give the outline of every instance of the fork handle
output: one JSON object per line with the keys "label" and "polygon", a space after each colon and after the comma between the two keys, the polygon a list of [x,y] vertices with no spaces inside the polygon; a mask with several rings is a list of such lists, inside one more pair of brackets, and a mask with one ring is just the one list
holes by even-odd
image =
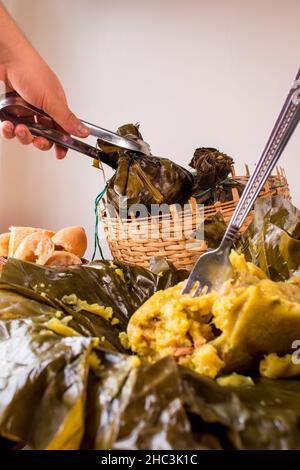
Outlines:
{"label": "fork handle", "polygon": [[299,70],[276,122],[261,156],[244,190],[226,231],[222,243],[227,242],[232,243],[250,211],[256,199],[277,162],[297,125],[300,118],[300,68]]}

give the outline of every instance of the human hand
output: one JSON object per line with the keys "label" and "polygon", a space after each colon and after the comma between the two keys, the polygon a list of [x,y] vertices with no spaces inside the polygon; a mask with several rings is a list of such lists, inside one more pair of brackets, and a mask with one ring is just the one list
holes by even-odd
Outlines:
{"label": "human hand", "polygon": [[[2,31],[0,34],[0,77],[10,89],[15,90],[24,100],[47,113],[57,124],[67,132],[78,137],[88,137],[89,131],[71,111],[68,106],[65,94],[62,86],[57,77],[18,29],[14,22],[8,15],[0,4],[0,27],[4,24],[8,29],[8,38],[3,49],[1,41]],[[33,137],[27,127],[22,124],[15,126],[9,121],[5,121],[0,124],[0,132],[3,137],[9,139],[16,137],[22,144],[27,145],[31,143],[40,150],[49,150],[53,144],[46,139],[41,137]],[[56,158],[61,159],[65,157],[67,149],[55,145],[56,153]],[[9,39],[11,29],[15,29],[14,34],[14,42],[12,48]]]}

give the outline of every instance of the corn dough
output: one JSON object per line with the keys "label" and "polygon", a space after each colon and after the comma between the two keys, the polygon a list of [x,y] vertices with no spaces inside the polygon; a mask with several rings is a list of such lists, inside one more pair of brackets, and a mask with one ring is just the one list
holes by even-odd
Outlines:
{"label": "corn dough", "polygon": [[273,353],[284,355],[290,353],[293,341],[300,338],[300,277],[295,277],[285,282],[274,282],[267,278],[263,271],[251,263],[246,262],[244,256],[232,251],[230,258],[233,270],[232,279],[226,281],[219,292],[214,292],[194,298],[189,294],[181,295],[182,283],[163,291],[157,292],[134,313],[129,322],[127,333],[130,346],[134,352],[152,362],[167,355],[173,355],[179,363],[213,379],[220,373],[241,372],[252,370],[267,355]]}

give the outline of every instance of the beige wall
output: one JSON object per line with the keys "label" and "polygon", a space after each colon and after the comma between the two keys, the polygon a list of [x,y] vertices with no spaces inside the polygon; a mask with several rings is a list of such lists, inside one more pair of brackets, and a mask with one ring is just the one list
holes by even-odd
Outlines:
{"label": "beige wall", "polygon": [[[300,0],[148,0],[10,0],[5,2],[24,31],[62,80],[74,111],[87,120],[112,129],[128,121],[139,121],[145,138],[151,143],[154,153],[171,158],[186,166],[196,146],[215,146],[234,157],[238,171],[242,171],[245,162],[253,166],[259,155],[281,106],[288,88],[300,64],[299,55],[300,34],[299,30]],[[87,228],[91,244],[93,236],[93,199],[103,186],[101,175],[91,167],[88,158],[71,152],[64,162],[56,162],[52,154],[41,153],[31,147],[21,147],[17,143],[5,142],[1,149],[1,230],[12,224],[38,225],[56,229],[65,225],[82,224]],[[287,172],[295,203],[300,207],[300,129],[298,128],[281,160]]]}

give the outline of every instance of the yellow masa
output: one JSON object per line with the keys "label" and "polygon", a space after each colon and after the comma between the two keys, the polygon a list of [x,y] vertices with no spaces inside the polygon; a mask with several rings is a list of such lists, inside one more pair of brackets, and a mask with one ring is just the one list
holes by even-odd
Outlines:
{"label": "yellow masa", "polygon": [[130,320],[127,331],[129,343],[133,351],[151,361],[170,354],[174,356],[179,363],[207,376],[214,378],[221,372],[243,372],[256,365],[266,355],[273,353],[284,355],[292,351],[291,346],[294,340],[300,337],[300,278],[296,277],[284,282],[273,282],[258,268],[251,263],[246,262],[244,256],[233,251],[230,257],[233,270],[233,277],[223,285],[220,291],[194,298],[189,294],[181,295],[182,283],[166,290],[157,292],[137,310]]}

